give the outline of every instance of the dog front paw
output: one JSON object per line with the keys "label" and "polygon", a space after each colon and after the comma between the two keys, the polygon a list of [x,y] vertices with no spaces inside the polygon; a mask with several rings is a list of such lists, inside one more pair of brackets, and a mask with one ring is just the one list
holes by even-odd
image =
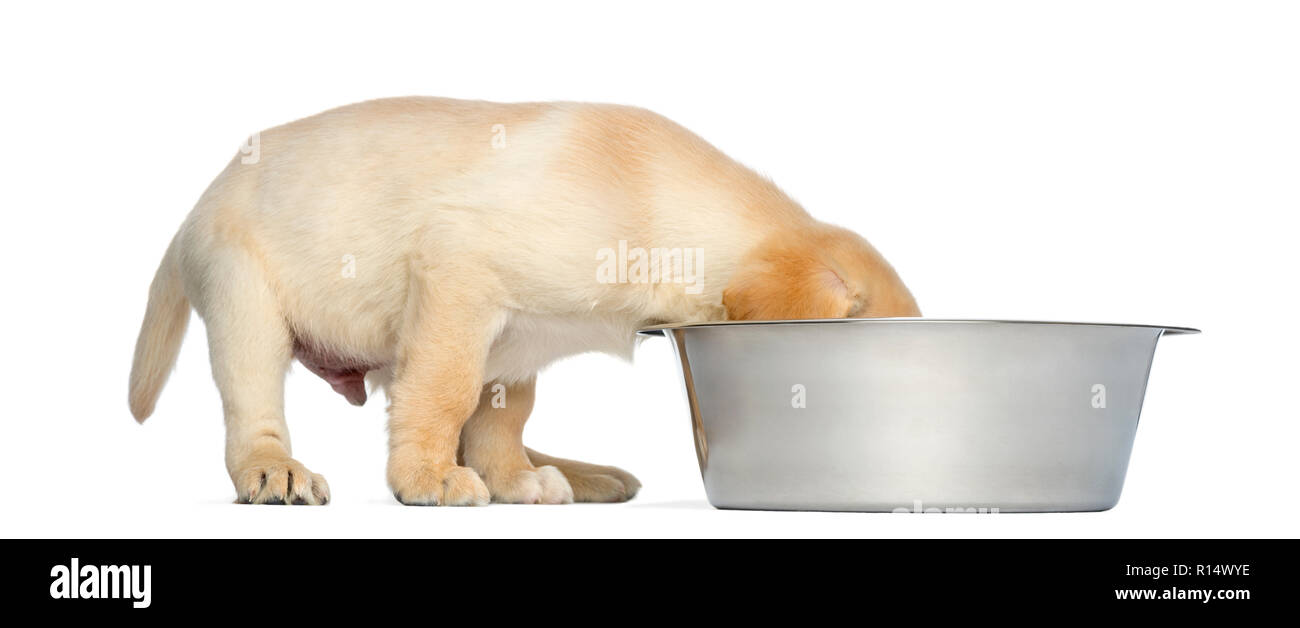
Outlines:
{"label": "dog front paw", "polygon": [[610,503],[625,502],[633,498],[639,491],[641,484],[632,474],[615,467],[607,467],[597,472],[588,469],[576,470],[566,470],[565,473],[573,488],[576,501],[583,502]]}
{"label": "dog front paw", "polygon": [[484,477],[493,501],[500,503],[525,504],[568,504],[574,502],[574,491],[565,477],[555,466],[543,466],[532,469],[522,469],[501,473],[488,474]]}
{"label": "dog front paw", "polygon": [[624,502],[633,498],[640,490],[641,484],[634,475],[617,467],[592,464],[550,456],[528,449],[527,454],[532,464],[540,466],[554,466],[563,474],[572,489],[574,501],[610,503]]}
{"label": "dog front paw", "polygon": [[401,504],[427,506],[481,506],[490,503],[490,494],[486,485],[472,468],[452,465],[436,465],[403,459],[394,455],[389,461],[388,480],[395,497]]}

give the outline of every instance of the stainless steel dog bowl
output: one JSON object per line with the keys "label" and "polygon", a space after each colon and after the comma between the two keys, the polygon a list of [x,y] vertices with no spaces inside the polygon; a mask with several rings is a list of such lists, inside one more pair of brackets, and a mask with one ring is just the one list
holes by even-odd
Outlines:
{"label": "stainless steel dog bowl", "polygon": [[783,510],[973,512],[1097,511],[1114,507],[1121,492],[1157,341],[1164,334],[1198,333],[1196,329],[1139,325],[926,319],[845,319],[837,320],[708,323],[651,327],[638,333],[667,336],[680,363],[704,484],[710,503],[719,508]]}

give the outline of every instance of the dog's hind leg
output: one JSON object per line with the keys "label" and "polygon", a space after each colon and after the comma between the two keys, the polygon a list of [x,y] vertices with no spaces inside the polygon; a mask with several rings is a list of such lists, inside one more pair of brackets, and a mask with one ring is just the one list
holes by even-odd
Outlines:
{"label": "dog's hind leg", "polygon": [[256,254],[237,244],[228,244],[206,254],[202,270],[208,280],[197,281],[195,306],[206,323],[212,372],[222,398],[226,429],[226,464],[241,503],[321,505],[329,501],[329,490],[325,480],[292,458],[289,435],[284,415],[284,382],[293,351],[292,334]]}

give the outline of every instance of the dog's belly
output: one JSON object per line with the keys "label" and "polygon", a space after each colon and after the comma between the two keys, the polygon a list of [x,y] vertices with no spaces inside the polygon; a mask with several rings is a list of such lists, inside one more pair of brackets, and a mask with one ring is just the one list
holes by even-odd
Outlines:
{"label": "dog's belly", "polygon": [[634,318],[605,314],[540,314],[515,311],[511,313],[503,330],[491,348],[485,370],[485,381],[511,383],[527,380],[543,368],[561,358],[587,352],[609,353],[631,360],[635,344],[635,330],[641,325]]}
{"label": "dog's belly", "polygon": [[311,342],[299,338],[294,341],[294,357],[310,371],[328,382],[335,391],[342,395],[353,405],[363,406],[367,398],[365,383],[365,376],[368,371],[382,369],[384,365],[348,357],[321,347]]}
{"label": "dog's belly", "polygon": [[[502,331],[490,349],[485,369],[485,381],[512,384],[530,379],[544,367],[564,357],[589,352],[609,353],[630,360],[635,346],[635,330],[643,324],[630,318],[606,315],[580,314],[536,314],[515,311],[510,314]],[[345,354],[309,339],[300,337],[294,342],[294,356],[306,368],[329,383],[333,389],[354,405],[363,405],[367,399],[365,380],[367,372],[385,369],[388,363]]]}

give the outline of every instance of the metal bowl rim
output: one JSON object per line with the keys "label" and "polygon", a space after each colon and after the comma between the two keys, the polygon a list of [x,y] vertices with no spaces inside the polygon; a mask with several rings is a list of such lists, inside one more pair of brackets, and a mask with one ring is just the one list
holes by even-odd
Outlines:
{"label": "metal bowl rim", "polygon": [[1201,330],[1188,327],[1160,325],[1085,322],[991,319],[948,319],[913,317],[895,317],[889,318],[794,319],[786,320],[757,320],[713,321],[673,324],[661,324],[638,329],[636,333],[643,335],[661,335],[668,330],[733,326],[805,325],[810,324],[923,324],[935,323],[944,324],[1003,325],[1043,325],[1066,326],[1108,327],[1159,329],[1165,334],[1199,334]]}

